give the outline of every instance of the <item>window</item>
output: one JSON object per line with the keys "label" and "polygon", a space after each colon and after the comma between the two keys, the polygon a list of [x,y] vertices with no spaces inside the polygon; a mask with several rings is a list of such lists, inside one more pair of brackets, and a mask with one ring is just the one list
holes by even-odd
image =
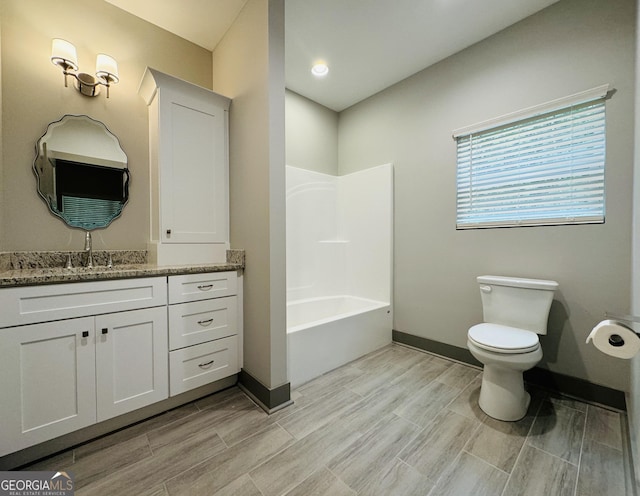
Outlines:
{"label": "window", "polygon": [[454,132],[457,145],[457,229],[536,225],[604,223],[605,101],[608,85],[592,90]]}

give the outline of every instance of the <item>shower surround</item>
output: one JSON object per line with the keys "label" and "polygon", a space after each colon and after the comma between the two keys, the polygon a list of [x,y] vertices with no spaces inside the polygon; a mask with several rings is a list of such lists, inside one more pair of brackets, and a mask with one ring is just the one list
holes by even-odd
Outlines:
{"label": "shower surround", "polygon": [[341,176],[334,176],[286,166],[287,200],[287,317],[289,376],[292,387],[296,387],[318,376],[390,343],[392,327],[392,291],[393,167],[387,164]]}

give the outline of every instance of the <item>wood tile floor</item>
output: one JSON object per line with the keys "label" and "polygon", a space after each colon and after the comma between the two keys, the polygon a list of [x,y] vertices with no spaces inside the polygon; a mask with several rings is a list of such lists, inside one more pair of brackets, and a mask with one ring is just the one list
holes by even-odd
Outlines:
{"label": "wood tile floor", "polygon": [[625,495],[622,425],[624,414],[534,390],[528,416],[515,424],[489,419],[477,406],[480,383],[480,370],[402,346],[393,344],[306,384],[293,392],[294,405],[268,416],[236,388],[228,389],[24,468],[30,470],[67,470],[75,473],[78,495],[228,496],[329,496],[366,495],[397,496],[538,495],[542,496]]}

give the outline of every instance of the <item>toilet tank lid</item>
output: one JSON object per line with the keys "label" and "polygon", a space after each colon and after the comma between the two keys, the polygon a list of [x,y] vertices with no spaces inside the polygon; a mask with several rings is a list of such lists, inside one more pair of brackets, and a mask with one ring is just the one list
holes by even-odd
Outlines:
{"label": "toilet tank lid", "polygon": [[505,286],[555,291],[560,286],[556,281],[513,277],[499,276],[485,275],[483,276],[478,276],[476,281],[480,284]]}

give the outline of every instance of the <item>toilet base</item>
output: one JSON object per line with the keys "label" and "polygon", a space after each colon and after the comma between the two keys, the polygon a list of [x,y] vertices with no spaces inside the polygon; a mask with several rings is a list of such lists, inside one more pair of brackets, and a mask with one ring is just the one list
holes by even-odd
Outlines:
{"label": "toilet base", "polygon": [[479,405],[486,414],[493,418],[504,421],[516,421],[521,419],[525,416],[531,400],[529,393],[525,391],[522,371],[489,364],[484,365]]}

